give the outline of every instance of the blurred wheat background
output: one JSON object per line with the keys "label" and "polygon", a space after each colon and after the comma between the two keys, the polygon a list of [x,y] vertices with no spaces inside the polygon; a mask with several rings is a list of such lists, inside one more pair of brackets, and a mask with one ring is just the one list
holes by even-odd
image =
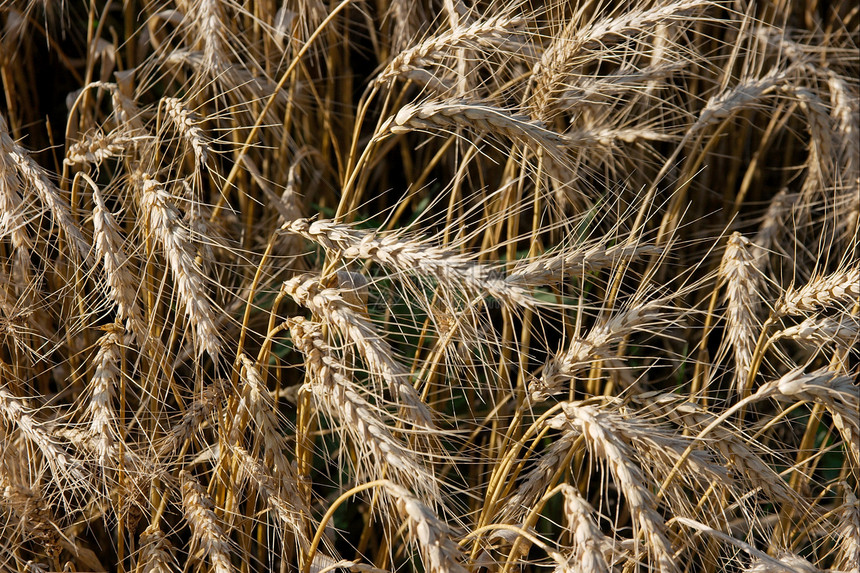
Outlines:
{"label": "blurred wheat background", "polygon": [[860,7],[853,1],[801,0],[534,0],[2,0],[0,18],[0,571],[236,572],[631,573],[860,571],[860,345],[860,132]]}

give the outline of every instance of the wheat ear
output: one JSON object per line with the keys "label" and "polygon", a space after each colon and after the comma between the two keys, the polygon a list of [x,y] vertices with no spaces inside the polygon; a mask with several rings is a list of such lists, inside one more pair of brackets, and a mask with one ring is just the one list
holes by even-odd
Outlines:
{"label": "wheat ear", "polygon": [[427,70],[437,64],[445,57],[451,55],[454,50],[466,48],[477,49],[484,48],[519,54],[527,53],[532,51],[517,31],[524,23],[523,19],[502,14],[479,20],[465,25],[461,24],[446,32],[430,37],[422,42],[399,53],[375,79],[376,86],[389,83],[400,77],[425,85],[441,93],[447,92],[454,87],[451,83]]}
{"label": "wheat ear", "polygon": [[727,299],[726,318],[727,325],[725,341],[731,346],[734,352],[734,366],[735,386],[739,395],[743,394],[743,387],[747,380],[752,361],[752,357],[758,334],[761,328],[756,314],[760,303],[762,285],[762,280],[756,265],[750,241],[735,231],[729,239],[720,269],[719,275],[726,285],[726,295]]}
{"label": "wheat ear", "polygon": [[583,406],[572,403],[563,403],[563,412],[548,422],[551,427],[570,428],[583,436],[592,454],[606,461],[614,480],[627,499],[636,527],[644,532],[648,548],[661,572],[677,573],[678,569],[670,542],[667,537],[665,524],[656,509],[657,503],[640,466],[634,461],[634,451],[618,431],[618,426],[593,406]]}
{"label": "wheat ear", "polygon": [[65,235],[66,239],[82,261],[89,261],[90,245],[81,232],[79,225],[75,222],[69,205],[49,178],[47,172],[31,158],[27,152],[11,138],[5,118],[0,114],[0,153],[9,158],[15,166],[22,180],[30,185],[35,189],[40,200],[48,209]]}
{"label": "wheat ear", "polygon": [[279,480],[274,477],[265,465],[261,463],[245,449],[234,445],[233,450],[245,475],[253,481],[258,492],[273,513],[294,536],[299,547],[302,551],[306,551],[310,545],[306,520],[310,519],[311,514],[302,501],[298,491],[295,487],[283,487],[285,480]]}
{"label": "wheat ear", "polygon": [[596,326],[584,337],[575,337],[570,343],[566,351],[560,352],[548,360],[544,365],[541,377],[533,381],[530,391],[533,401],[543,401],[549,396],[563,391],[565,385],[576,373],[589,366],[596,360],[612,358],[609,352],[611,346],[636,330],[646,327],[653,329],[667,314],[667,301],[660,299],[652,301],[635,303],[629,308],[616,313]]}
{"label": "wheat ear", "polygon": [[89,433],[96,441],[101,466],[105,468],[112,466],[114,447],[118,435],[114,427],[115,414],[112,401],[115,395],[115,388],[119,382],[122,340],[124,330],[114,325],[98,340],[98,351],[95,358],[95,372],[91,382],[92,394],[88,409],[88,415],[90,419]]}
{"label": "wheat ear", "polygon": [[219,520],[213,510],[214,505],[196,479],[184,470],[180,474],[183,512],[192,532],[192,539],[204,551],[213,567],[215,573],[233,573],[234,569],[229,556],[231,551],[229,541]]}
{"label": "wheat ear", "polygon": [[593,509],[581,495],[577,489],[568,484],[562,484],[561,489],[564,499],[564,514],[567,521],[567,526],[573,537],[573,559],[576,564],[572,569],[584,573],[609,573],[609,568],[601,548],[610,541],[600,530],[592,517]]}
{"label": "wheat ear", "polygon": [[161,530],[154,526],[150,526],[140,535],[140,556],[138,562],[141,568],[141,573],[170,573],[175,570],[172,566],[173,560],[171,556],[169,543]]}
{"label": "wheat ear", "polygon": [[801,367],[792,370],[776,380],[763,384],[752,398],[755,401],[769,397],[780,399],[809,401],[823,405],[831,414],[834,424],[842,436],[846,447],[855,464],[860,468],[860,421],[856,415],[860,408],[860,387],[850,376],[842,375],[824,368],[808,373]]}
{"label": "wheat ear", "polygon": [[222,341],[215,322],[213,309],[205,293],[205,279],[195,260],[187,230],[182,227],[180,213],[170,202],[170,196],[156,180],[144,174],[141,198],[141,208],[147,219],[150,230],[160,243],[169,264],[179,296],[185,307],[185,313],[194,330],[194,341],[200,355],[204,350],[213,358],[217,358],[221,351]]}
{"label": "wheat ear", "polygon": [[137,293],[135,287],[139,282],[130,267],[130,259],[123,249],[123,241],[120,229],[113,216],[106,206],[99,190],[95,183],[89,180],[92,184],[94,205],[93,216],[94,235],[97,256],[102,262],[109,289],[107,293],[116,305],[118,317],[128,322],[130,329],[139,338],[138,342],[142,343],[145,334],[137,299]]}
{"label": "wheat ear", "polygon": [[860,573],[860,503],[847,483],[843,482],[844,496],[843,506],[837,517],[839,521],[838,529],[839,539],[838,552],[834,564],[834,570],[838,569],[847,573]]}
{"label": "wheat ear", "polygon": [[814,278],[801,287],[791,287],[784,292],[774,311],[776,317],[807,314],[813,313],[825,307],[841,304],[855,304],[860,298],[860,266],[836,271],[829,275],[821,275]]}
{"label": "wheat ear", "polygon": [[190,111],[185,108],[181,100],[174,98],[162,98],[162,103],[169,119],[177,131],[192,149],[195,161],[195,168],[198,172],[204,169],[210,152],[210,148],[208,140],[199,124],[199,119]]}
{"label": "wheat ear", "polygon": [[34,418],[26,407],[13,395],[4,388],[0,387],[0,417],[5,418],[9,423],[18,428],[25,439],[37,447],[42,453],[64,498],[68,494],[80,489],[88,487],[88,480],[77,462],[68,456],[58,441],[41,423]]}
{"label": "wheat ear", "polygon": [[283,286],[284,292],[290,296],[299,304],[311,310],[313,314],[336,327],[346,339],[353,343],[373,374],[382,378],[388,387],[394,400],[407,408],[415,423],[426,429],[433,427],[432,413],[409,382],[411,376],[409,372],[396,358],[396,354],[387,342],[378,332],[370,320],[361,315],[356,307],[348,303],[338,290],[323,288],[318,278],[311,275],[301,275],[286,281]]}
{"label": "wheat ear", "polygon": [[81,140],[69,146],[63,163],[70,166],[77,166],[85,164],[93,164],[98,165],[107,159],[125,155],[127,148],[134,140],[123,133],[112,133],[106,134],[100,131],[85,134]]}
{"label": "wheat ear", "polygon": [[386,482],[385,491],[392,499],[402,518],[406,522],[411,538],[417,543],[423,559],[425,570],[429,573],[467,573],[462,564],[463,559],[458,547],[451,539],[451,531],[448,525],[443,521],[426,505],[405,488],[392,482]]}
{"label": "wheat ear", "polygon": [[426,470],[411,450],[395,438],[391,431],[383,422],[372,406],[359,394],[358,390],[348,379],[344,366],[340,364],[322,338],[321,325],[297,317],[289,320],[291,334],[294,344],[304,356],[309,375],[305,386],[329,417],[340,420],[346,433],[350,434],[356,447],[362,452],[361,457],[369,456],[378,460],[377,466],[367,473],[371,476],[384,475],[386,462],[398,483],[422,492],[422,499],[435,499],[439,498],[434,476]]}
{"label": "wheat ear", "polygon": [[564,162],[564,148],[568,141],[564,136],[549,129],[545,124],[530,117],[482,102],[463,100],[457,98],[404,105],[394,117],[387,120],[380,132],[381,136],[387,132],[399,134],[417,130],[449,130],[453,128],[473,129],[485,133],[500,135],[514,142],[522,144],[535,152],[545,151],[555,164]]}
{"label": "wheat ear", "polygon": [[349,259],[371,260],[400,272],[421,275],[433,278],[444,288],[464,288],[474,293],[485,293],[509,304],[531,308],[536,302],[526,291],[515,283],[510,283],[497,276],[492,267],[476,263],[468,257],[450,249],[429,246],[417,240],[405,240],[394,235],[385,236],[326,220],[310,222],[304,219],[298,219],[283,225],[284,231],[300,235],[333,251],[341,258]]}

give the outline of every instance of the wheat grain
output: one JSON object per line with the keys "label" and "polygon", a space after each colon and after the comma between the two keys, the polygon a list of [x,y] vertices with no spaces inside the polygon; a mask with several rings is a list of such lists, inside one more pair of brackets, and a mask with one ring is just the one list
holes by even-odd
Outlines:
{"label": "wheat grain", "polygon": [[545,400],[547,396],[564,391],[564,384],[572,379],[575,374],[598,360],[611,358],[609,351],[611,346],[636,330],[644,329],[651,331],[665,319],[669,312],[667,301],[659,299],[651,301],[633,303],[628,309],[615,313],[592,328],[586,336],[573,338],[564,352],[559,352],[545,362],[540,379],[534,379],[531,389],[532,399],[538,401]]}

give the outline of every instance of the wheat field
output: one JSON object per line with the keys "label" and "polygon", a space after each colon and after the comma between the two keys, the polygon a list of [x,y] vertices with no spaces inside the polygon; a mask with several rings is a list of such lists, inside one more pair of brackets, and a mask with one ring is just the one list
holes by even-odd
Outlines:
{"label": "wheat field", "polygon": [[0,0],[0,572],[567,573],[860,572],[860,7],[851,0],[419,0]]}

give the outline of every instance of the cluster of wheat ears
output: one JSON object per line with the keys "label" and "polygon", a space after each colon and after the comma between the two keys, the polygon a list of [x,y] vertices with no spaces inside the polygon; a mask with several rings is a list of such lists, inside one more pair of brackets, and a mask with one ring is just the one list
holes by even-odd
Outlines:
{"label": "cluster of wheat ears", "polygon": [[0,571],[230,572],[629,573],[860,571],[860,344],[860,102],[860,11],[855,2],[768,0],[420,0],[2,0],[0,15]]}

